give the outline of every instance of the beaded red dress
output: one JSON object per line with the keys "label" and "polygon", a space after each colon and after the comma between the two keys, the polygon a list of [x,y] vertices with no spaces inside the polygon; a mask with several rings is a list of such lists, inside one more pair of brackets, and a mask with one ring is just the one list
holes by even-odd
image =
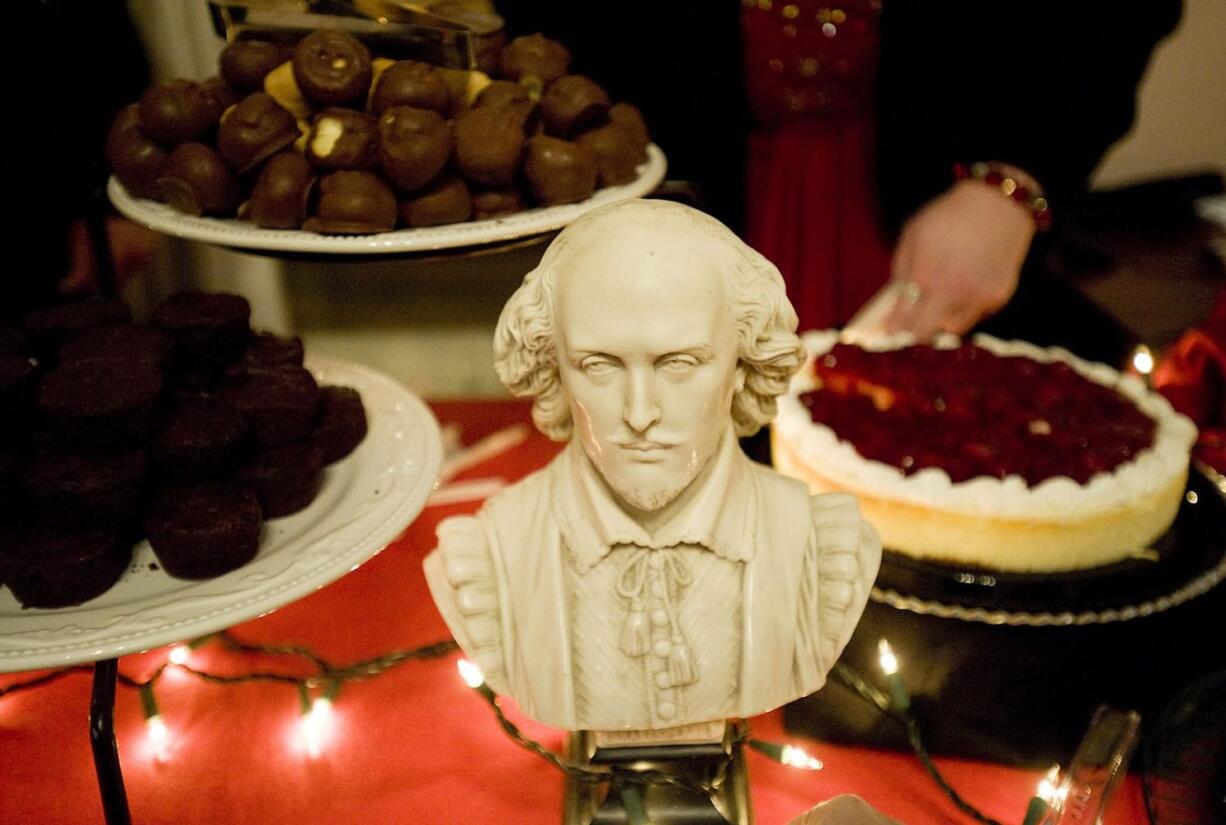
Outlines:
{"label": "beaded red dress", "polygon": [[845,0],[837,5],[809,0],[743,0],[741,18],[746,82],[754,127],[749,141],[746,188],[746,233],[747,241],[781,269],[802,330],[842,326],[889,277],[891,245],[877,219],[874,167],[874,82],[877,65],[879,0]]}

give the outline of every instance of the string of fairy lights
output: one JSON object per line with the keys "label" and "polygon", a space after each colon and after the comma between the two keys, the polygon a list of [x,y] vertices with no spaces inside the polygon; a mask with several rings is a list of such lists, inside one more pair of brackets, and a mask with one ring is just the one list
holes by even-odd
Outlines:
{"label": "string of fairy lights", "polygon": [[[412,649],[395,651],[337,666],[306,647],[290,645],[259,645],[241,642],[226,630],[170,647],[165,660],[143,680],[119,674],[119,684],[139,692],[149,748],[158,762],[169,760],[172,731],[159,709],[154,689],[168,672],[180,672],[210,683],[226,685],[264,681],[294,686],[299,704],[299,739],[308,758],[320,757],[330,737],[333,705],[344,685],[374,678],[407,662],[441,658],[458,650],[453,640],[440,641]],[[631,825],[645,825],[649,822],[642,801],[641,788],[654,782],[676,785],[708,795],[716,794],[737,749],[748,746],[780,764],[807,771],[821,771],[824,763],[797,745],[772,742],[748,737],[748,725],[742,725],[729,744],[727,760],[706,783],[656,770],[640,770],[576,764],[527,736],[505,713],[495,692],[487,685],[479,667],[464,658],[457,661],[461,678],[491,709],[499,726],[514,743],[539,757],[573,781],[586,785],[608,784],[621,794]],[[905,728],[909,744],[928,774],[959,810],[984,825],[1001,825],[968,803],[944,778],[927,752],[896,655],[886,639],[879,641],[879,665],[886,684],[885,692],[842,662],[836,663],[830,675]],[[190,663],[193,650],[213,643],[235,653],[292,657],[308,664],[313,672],[303,677],[270,670],[255,670],[227,676],[195,667]],[[1071,782],[1056,765],[1042,777],[1024,815],[1023,825],[1045,825],[1057,819]],[[74,673],[92,671],[92,664],[65,667],[0,688],[0,698],[46,685]]]}

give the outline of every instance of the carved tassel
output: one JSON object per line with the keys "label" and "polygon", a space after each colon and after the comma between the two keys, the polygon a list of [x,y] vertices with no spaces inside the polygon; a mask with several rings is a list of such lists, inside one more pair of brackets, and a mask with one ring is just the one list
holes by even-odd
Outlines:
{"label": "carved tassel", "polygon": [[632,601],[630,610],[623,626],[619,644],[621,650],[626,654],[632,657],[640,657],[645,655],[649,648],[649,631],[645,611],[640,600],[636,599]]}
{"label": "carved tassel", "polygon": [[669,671],[670,681],[673,686],[687,685],[696,681],[697,677],[688,645],[681,638],[674,638],[671,647],[669,658]]}

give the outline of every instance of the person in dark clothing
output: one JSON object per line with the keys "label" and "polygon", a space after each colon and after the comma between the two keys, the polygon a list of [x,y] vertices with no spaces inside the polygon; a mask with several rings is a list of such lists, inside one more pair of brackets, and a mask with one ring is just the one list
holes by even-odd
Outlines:
{"label": "person in dark clothing", "polygon": [[805,0],[726,3],[673,2],[608,14],[556,0],[505,0],[496,4],[511,37],[539,31],[571,48],[574,72],[590,74],[615,97],[638,105],[669,160],[670,177],[694,183],[702,207],[741,233],[783,271],[804,327],[843,326],[876,290],[891,280],[906,285],[911,300],[897,307],[891,323],[923,337],[941,329],[963,333],[1014,295],[1023,261],[1029,255],[1026,280],[1038,284],[1039,295],[1021,296],[1022,307],[1075,298],[1050,293],[1046,276],[1033,266],[1043,253],[1026,203],[1013,203],[978,180],[956,181],[954,163],[990,162],[1048,201],[1058,234],[1061,211],[1084,192],[1089,175],[1112,143],[1128,132],[1134,116],[1136,88],[1156,43],[1174,29],[1182,10],[1179,0],[1159,0],[1140,14],[1100,0],[1068,4],[848,0],[837,8]]}
{"label": "person in dark clothing", "polygon": [[[95,254],[93,247],[107,211],[103,191],[108,173],[103,153],[106,133],[117,110],[138,97],[149,81],[144,54],[121,2],[86,0],[20,0],[12,5],[11,31],[18,33],[33,61],[26,64],[30,75],[13,83],[8,150],[4,153],[5,177],[15,198],[9,208],[9,238],[23,249],[20,267],[9,266],[0,299],[0,323],[13,323],[33,309],[57,302],[63,293],[88,287],[88,267]],[[86,225],[93,222],[94,236]]]}

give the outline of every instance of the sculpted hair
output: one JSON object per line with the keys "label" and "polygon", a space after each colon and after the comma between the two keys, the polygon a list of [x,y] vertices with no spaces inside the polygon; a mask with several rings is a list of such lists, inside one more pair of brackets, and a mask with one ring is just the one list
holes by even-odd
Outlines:
{"label": "sculpted hair", "polygon": [[514,395],[534,398],[533,417],[536,427],[553,440],[569,440],[572,428],[570,412],[559,376],[553,314],[553,297],[556,278],[571,257],[616,227],[648,220],[653,229],[665,225],[674,231],[701,233],[728,252],[719,268],[734,310],[739,363],[745,372],[744,386],[733,396],[731,413],[738,437],[753,434],[776,415],[776,397],[786,391],[790,379],[804,361],[804,351],[796,332],[798,321],[777,268],[718,221],[694,209],[662,200],[627,201],[598,209],[571,224],[549,245],[538,266],[529,274],[504,307],[495,331],[494,365],[500,379]]}

